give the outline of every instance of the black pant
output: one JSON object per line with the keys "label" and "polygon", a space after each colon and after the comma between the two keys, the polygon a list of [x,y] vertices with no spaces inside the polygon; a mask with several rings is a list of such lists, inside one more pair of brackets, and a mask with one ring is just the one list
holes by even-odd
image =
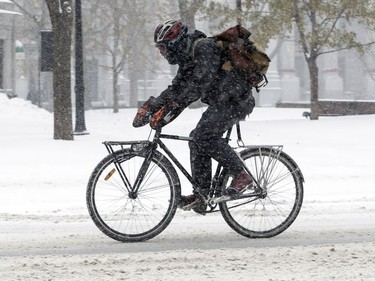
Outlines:
{"label": "black pant", "polygon": [[226,141],[223,137],[223,134],[240,120],[244,119],[247,115],[251,113],[254,106],[254,99],[250,94],[247,107],[243,107],[244,104],[239,105],[215,106],[209,106],[202,116],[196,127],[190,134],[194,141],[189,142],[191,167],[193,179],[198,183],[201,190],[209,189],[212,175],[212,168],[211,157],[217,161],[233,175],[235,176],[243,170],[243,162]]}

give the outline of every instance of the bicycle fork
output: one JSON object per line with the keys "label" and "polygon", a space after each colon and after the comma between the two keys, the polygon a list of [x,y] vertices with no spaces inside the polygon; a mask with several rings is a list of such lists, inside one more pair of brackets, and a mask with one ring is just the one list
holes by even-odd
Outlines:
{"label": "bicycle fork", "polygon": [[152,159],[153,155],[153,151],[155,150],[156,144],[151,144],[152,147],[148,149],[147,153],[148,153],[144,160],[133,185],[130,182],[124,171],[116,154],[111,146],[111,144],[105,143],[104,144],[105,146],[108,151],[114,158],[114,163],[113,161],[115,168],[106,176],[109,177],[113,174],[115,170],[119,173],[121,179],[128,193],[129,198],[133,199],[137,198],[137,195],[141,184],[146,174]]}
{"label": "bicycle fork", "polygon": [[145,176],[150,165],[151,161],[153,157],[153,152],[155,151],[156,145],[157,144],[153,143],[151,148],[149,150],[148,148],[148,153],[143,162],[141,167],[139,171],[133,187],[130,186],[129,197],[133,199],[135,199],[136,198],[142,182]]}

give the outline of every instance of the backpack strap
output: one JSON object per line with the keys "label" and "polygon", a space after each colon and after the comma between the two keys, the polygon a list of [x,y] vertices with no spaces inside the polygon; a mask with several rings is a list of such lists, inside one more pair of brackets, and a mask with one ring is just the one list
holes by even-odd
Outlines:
{"label": "backpack strap", "polygon": [[[191,52],[192,57],[194,60],[195,54],[195,49],[197,44],[202,41],[206,39],[214,39],[214,41],[216,45],[219,49],[223,51],[224,50],[223,41],[215,41],[215,38],[213,37],[207,37],[205,38],[199,38],[195,41],[193,42],[193,46]],[[221,68],[229,73],[233,68],[234,67],[230,60],[226,60],[223,64]]]}
{"label": "backpack strap", "polygon": [[265,81],[261,82],[263,83],[259,85],[255,87],[255,88],[258,94],[260,92],[260,88],[263,87],[264,87],[268,84],[268,80],[265,74],[260,74],[263,76],[263,80]]}
{"label": "backpack strap", "polygon": [[192,57],[193,59],[195,56],[195,49],[198,43],[208,38],[199,38],[193,42],[193,46],[191,51]]}
{"label": "backpack strap", "polygon": [[237,139],[237,143],[239,147],[244,147],[245,145],[242,139],[240,127],[240,123],[238,122],[236,123]]}

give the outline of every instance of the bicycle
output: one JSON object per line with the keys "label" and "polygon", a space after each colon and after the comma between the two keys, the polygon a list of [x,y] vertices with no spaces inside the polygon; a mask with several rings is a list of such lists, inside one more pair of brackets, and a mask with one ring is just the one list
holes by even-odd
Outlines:
{"label": "bicycle", "polygon": [[[169,224],[175,215],[181,196],[181,188],[179,176],[175,167],[177,167],[188,180],[207,206],[203,214],[220,211],[227,224],[236,232],[248,238],[270,238],[283,232],[294,222],[302,206],[304,177],[296,162],[282,150],[283,145],[255,146],[245,146],[241,138],[240,129],[237,123],[238,146],[234,148],[243,160],[245,169],[254,179],[255,188],[246,191],[236,198],[232,198],[223,192],[229,184],[231,176],[224,168],[218,165],[212,179],[211,188],[204,194],[188,172],[162,141],[162,139],[167,139],[185,141],[194,141],[190,137],[162,134],[161,129],[155,130],[152,140],[124,141],[107,141],[103,142],[109,154],[96,166],[89,179],[86,195],[88,211],[94,223],[104,234],[113,239],[124,242],[139,242],[153,238],[162,232]],[[227,131],[225,138],[228,143],[233,127]]]}

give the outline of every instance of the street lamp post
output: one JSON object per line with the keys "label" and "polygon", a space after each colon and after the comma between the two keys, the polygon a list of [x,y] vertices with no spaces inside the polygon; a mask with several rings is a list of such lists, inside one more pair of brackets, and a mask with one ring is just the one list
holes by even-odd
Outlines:
{"label": "street lamp post", "polygon": [[81,0],[76,0],[75,3],[75,96],[76,112],[75,116],[76,118],[74,135],[81,135],[88,134],[85,123],[85,115],[84,92],[85,92],[84,85],[83,55],[82,24]]}

